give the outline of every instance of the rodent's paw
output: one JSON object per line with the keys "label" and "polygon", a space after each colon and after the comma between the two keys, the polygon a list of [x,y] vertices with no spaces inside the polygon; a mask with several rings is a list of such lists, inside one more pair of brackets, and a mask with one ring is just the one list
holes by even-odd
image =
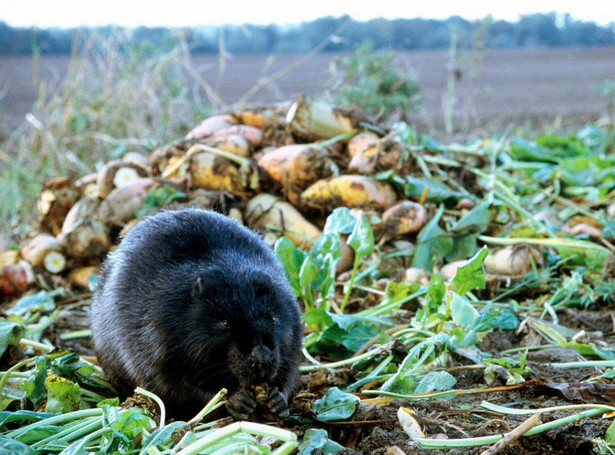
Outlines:
{"label": "rodent's paw", "polygon": [[285,396],[279,391],[277,387],[274,387],[270,389],[266,405],[267,410],[273,415],[279,418],[286,418],[289,414],[288,404]]}
{"label": "rodent's paw", "polygon": [[257,403],[253,392],[246,388],[242,388],[229,396],[226,407],[229,414],[236,420],[248,420],[255,410]]}

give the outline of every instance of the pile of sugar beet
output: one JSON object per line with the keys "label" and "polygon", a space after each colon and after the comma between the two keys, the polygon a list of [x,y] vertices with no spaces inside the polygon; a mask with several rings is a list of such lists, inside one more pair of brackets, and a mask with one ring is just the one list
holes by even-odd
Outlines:
{"label": "pile of sugar beet", "polygon": [[[74,179],[67,177],[54,178],[46,183],[38,198],[39,225],[37,230],[20,242],[19,249],[0,249],[0,298],[16,296],[34,286],[36,281],[86,288],[105,256],[125,233],[143,217],[161,209],[189,206],[217,210],[262,233],[269,244],[284,234],[300,247],[308,247],[318,238],[327,217],[335,208],[343,206],[364,212],[369,218],[376,241],[383,251],[411,251],[417,235],[438,209],[436,204],[427,202],[427,188],[423,195],[410,197],[403,194],[403,185],[394,185],[395,176],[423,176],[427,173],[446,175],[445,185],[477,192],[476,198],[457,198],[448,208],[462,215],[473,208],[482,191],[475,175],[465,169],[488,165],[488,159],[478,154],[457,153],[451,158],[442,157],[442,151],[421,147],[421,160],[394,128],[388,131],[369,123],[360,111],[339,108],[325,102],[300,97],[295,101],[206,118],[182,139],[151,151],[150,155],[132,152],[105,164],[99,172]],[[492,250],[484,263],[488,278],[495,282],[522,276],[542,259],[533,247],[515,248],[511,246]],[[430,271],[412,268],[402,261],[390,277],[427,284]],[[342,240],[342,259],[336,271],[342,273],[353,265],[353,251]],[[446,279],[454,275],[459,262],[452,262],[439,270]],[[592,229],[582,223],[570,229]]]}

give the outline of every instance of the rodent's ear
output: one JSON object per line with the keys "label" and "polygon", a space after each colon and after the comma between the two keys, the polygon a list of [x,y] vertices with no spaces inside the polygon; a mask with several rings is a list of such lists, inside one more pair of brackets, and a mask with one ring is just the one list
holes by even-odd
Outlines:
{"label": "rodent's ear", "polygon": [[194,282],[192,287],[191,294],[193,298],[198,298],[203,294],[205,287],[203,277],[199,276]]}
{"label": "rodent's ear", "polygon": [[192,297],[197,299],[210,292],[215,293],[219,293],[227,287],[225,279],[225,271],[215,266],[200,269],[192,285],[191,294]]}
{"label": "rodent's ear", "polygon": [[271,278],[268,274],[259,272],[254,274],[252,279],[253,287],[255,295],[270,295],[275,294],[275,287]]}

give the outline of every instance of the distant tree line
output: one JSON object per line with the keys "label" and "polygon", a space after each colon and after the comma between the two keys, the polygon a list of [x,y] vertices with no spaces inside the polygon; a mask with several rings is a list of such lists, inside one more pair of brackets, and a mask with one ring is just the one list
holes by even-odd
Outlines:
{"label": "distant tree line", "polygon": [[[443,20],[421,19],[375,19],[365,22],[356,21],[347,16],[337,18],[327,17],[291,26],[265,25],[245,25],[205,26],[182,29],[172,29],[161,27],[140,27],[128,31],[132,40],[161,48],[173,45],[178,30],[183,34],[193,53],[216,54],[222,47],[228,52],[238,54],[263,53],[303,53],[315,48],[328,37],[331,37],[323,50],[339,52],[352,51],[362,42],[370,39],[374,49],[386,48],[400,50],[448,48],[453,35],[460,45],[477,45],[476,40],[481,39],[481,46],[503,48],[526,48],[564,46],[592,46],[615,45],[615,21],[604,27],[593,22],[575,20],[568,14],[562,16],[555,13],[524,15],[516,22],[487,19],[472,21],[456,16]],[[104,37],[117,32],[118,26],[99,27],[95,29],[27,28],[17,28],[0,21],[0,55],[51,54],[69,54],[73,48],[76,35],[83,36],[95,32]]]}

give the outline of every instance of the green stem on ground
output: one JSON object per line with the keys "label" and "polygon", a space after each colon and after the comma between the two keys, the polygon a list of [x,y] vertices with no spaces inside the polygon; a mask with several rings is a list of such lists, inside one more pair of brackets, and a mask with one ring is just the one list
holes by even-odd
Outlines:
{"label": "green stem on ground", "polygon": [[83,410],[75,411],[47,418],[19,428],[10,432],[5,435],[12,439],[16,439],[22,434],[28,431],[36,430],[38,428],[48,426],[59,425],[74,420],[83,419],[95,416],[101,416],[104,411],[100,408],[92,408]]}
{"label": "green stem on ground", "polygon": [[272,455],[286,455],[292,452],[297,446],[297,438],[296,434],[290,431],[263,424],[252,422],[245,422],[236,422],[221,429],[215,431],[194,442],[177,453],[177,455],[198,455],[208,448],[221,443],[239,433],[245,433],[273,438],[285,442],[282,446],[272,452]]}
{"label": "green stem on ground", "polygon": [[[493,444],[506,437],[508,433],[504,434],[472,438],[456,439],[451,439],[445,440],[441,439],[419,438],[415,438],[414,442],[420,444],[423,449],[447,449],[472,447],[489,444]],[[603,413],[612,407],[603,406],[598,408],[588,410],[577,414],[554,420],[544,424],[538,425],[526,432],[523,436],[529,436],[537,434],[567,425],[583,418],[592,417]]]}
{"label": "green stem on ground", "polygon": [[3,404],[3,392],[6,382],[11,374],[21,368],[31,363],[34,363],[35,359],[31,358],[23,360],[7,370],[2,376],[0,380],[0,411],[4,411]]}
{"label": "green stem on ground", "polygon": [[355,254],[353,268],[350,278],[346,285],[347,287],[345,294],[344,299],[340,307],[340,313],[343,313],[347,304],[349,300],[354,282],[356,278],[361,258],[359,254]]}
{"label": "green stem on ground", "polygon": [[372,350],[358,356],[353,357],[341,361],[324,364],[322,363],[317,363],[313,365],[305,366],[300,366],[300,371],[304,373],[314,371],[321,369],[331,369],[349,365],[360,360],[370,358],[380,353],[380,350]]}

